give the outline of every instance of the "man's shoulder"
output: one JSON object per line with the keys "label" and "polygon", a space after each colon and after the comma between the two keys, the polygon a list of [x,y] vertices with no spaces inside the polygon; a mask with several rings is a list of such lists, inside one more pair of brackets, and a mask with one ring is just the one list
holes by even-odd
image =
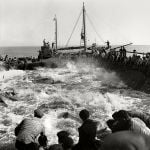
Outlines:
{"label": "man's shoulder", "polygon": [[31,119],[29,118],[24,118],[21,122],[20,124],[23,124],[31,121]]}
{"label": "man's shoulder", "polygon": [[131,121],[135,123],[140,124],[142,126],[146,126],[146,125],[140,118],[134,117],[135,118],[131,118]]}
{"label": "man's shoulder", "polygon": [[23,119],[22,124],[31,124],[38,123],[42,124],[42,121],[38,118],[34,117],[32,118],[27,118]]}
{"label": "man's shoulder", "polygon": [[82,125],[81,128],[96,128],[97,126],[97,122],[95,122],[95,121],[91,119],[87,119]]}
{"label": "man's shoulder", "polygon": [[88,119],[83,123],[88,124],[93,124],[97,125],[97,121],[90,119]]}
{"label": "man's shoulder", "polygon": [[42,125],[43,123],[41,119],[39,118],[34,117],[34,118],[31,119],[31,122],[33,122],[33,124]]}

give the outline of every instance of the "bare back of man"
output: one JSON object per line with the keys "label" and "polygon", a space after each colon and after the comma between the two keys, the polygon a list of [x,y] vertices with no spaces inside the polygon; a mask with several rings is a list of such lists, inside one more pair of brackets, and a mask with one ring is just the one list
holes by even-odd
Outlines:
{"label": "bare back of man", "polygon": [[104,143],[102,145],[101,150],[150,150],[150,141],[149,137],[143,135],[130,131],[123,131],[119,132],[113,133],[109,135],[104,139]]}

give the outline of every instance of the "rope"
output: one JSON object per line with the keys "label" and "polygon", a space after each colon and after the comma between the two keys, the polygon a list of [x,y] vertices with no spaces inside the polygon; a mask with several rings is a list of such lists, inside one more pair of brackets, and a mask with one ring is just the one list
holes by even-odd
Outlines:
{"label": "rope", "polygon": [[68,42],[69,43],[73,33],[76,27],[80,17],[82,13],[82,9],[81,11],[76,22],[74,27],[68,40],[66,44],[66,48],[68,46]]}
{"label": "rope", "polygon": [[[120,35],[120,39],[121,38],[127,42],[127,43],[131,43],[133,41],[131,41],[124,35],[122,34],[124,33],[122,33],[117,30],[115,30],[117,29],[113,27],[112,24],[108,24],[105,20],[100,21],[104,24],[102,25],[104,25],[110,29],[111,31],[115,31],[113,32],[118,34],[117,35],[119,34]],[[112,45],[117,45],[115,43]],[[87,16],[88,20],[89,18],[88,17],[90,16]],[[95,19],[96,19],[96,18],[95,17]],[[101,19],[102,19],[102,18],[101,17]],[[100,37],[101,37],[101,36],[100,35]],[[118,43],[117,42],[117,44],[118,44]],[[118,37],[118,38],[119,38],[119,37]]]}
{"label": "rope", "polygon": [[89,21],[95,32],[99,38],[103,43],[105,43],[104,39],[99,35],[94,25],[89,17],[87,13],[86,14],[86,15]]}

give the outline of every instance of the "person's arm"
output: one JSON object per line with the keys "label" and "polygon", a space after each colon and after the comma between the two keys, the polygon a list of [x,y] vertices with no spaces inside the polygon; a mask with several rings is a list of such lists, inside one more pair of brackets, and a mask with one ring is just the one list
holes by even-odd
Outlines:
{"label": "person's arm", "polygon": [[107,129],[107,127],[106,127],[104,128],[103,128],[99,130],[97,130],[96,134],[97,133],[98,134],[96,135],[104,133]]}

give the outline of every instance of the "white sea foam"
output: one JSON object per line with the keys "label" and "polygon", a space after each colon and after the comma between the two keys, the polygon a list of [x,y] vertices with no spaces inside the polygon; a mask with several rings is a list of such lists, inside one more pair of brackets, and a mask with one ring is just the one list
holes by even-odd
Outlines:
{"label": "white sea foam", "polygon": [[60,81],[64,82],[65,80],[65,76],[64,75],[60,75],[59,72],[62,70],[54,69],[47,69],[47,71],[43,72],[41,70],[40,75],[40,76],[44,78],[45,77],[53,79],[56,83],[56,81]]}
{"label": "white sea foam", "polygon": [[45,127],[45,131],[47,136],[49,140],[49,143],[54,144],[57,142],[57,136],[56,136],[58,129],[56,128],[58,120],[57,119],[57,112],[53,111],[49,112],[49,113],[45,115],[43,119],[44,119],[43,123]]}
{"label": "white sea foam", "polygon": [[0,81],[3,81],[8,79],[12,79],[14,77],[18,76],[22,76],[26,73],[24,71],[20,70],[11,70],[7,71],[3,70],[4,71],[0,71]]}
{"label": "white sea foam", "polygon": [[2,61],[0,61],[0,71],[5,71],[4,62]]}
{"label": "white sea foam", "polygon": [[[2,90],[1,92],[6,91],[11,88],[16,90],[19,101],[14,102],[8,99],[5,101],[8,105],[7,109],[1,106],[0,120],[1,124],[0,126],[0,130],[5,131],[10,135],[12,141],[14,137],[14,133],[13,131],[16,125],[25,117],[30,117],[33,113],[34,109],[41,106],[46,113],[44,116],[43,121],[49,141],[49,143],[57,143],[57,138],[56,133],[63,129],[68,129],[72,132],[72,137],[77,140],[77,134],[78,136],[77,127],[81,124],[72,118],[65,119],[63,118],[58,118],[59,114],[66,111],[77,116],[78,116],[80,109],[87,108],[91,113],[91,117],[101,122],[101,126],[104,126],[107,119],[110,118],[112,113],[117,110],[122,109],[130,109],[138,107],[137,103],[140,103],[140,99],[130,97],[130,95],[122,95],[118,88],[124,88],[123,82],[117,77],[115,73],[107,72],[107,71],[92,64],[79,61],[78,63],[68,62],[66,67],[53,69],[42,68],[35,71],[22,71],[16,70],[4,71],[0,72],[0,86]],[[63,83],[55,84],[37,84],[31,81],[40,76],[42,78],[51,78],[55,81],[59,80]],[[3,122],[6,118],[11,120],[10,125],[6,126]],[[5,78],[3,80],[3,74]],[[8,140],[6,135],[6,140]]]}
{"label": "white sea foam", "polygon": [[72,72],[77,73],[78,71],[77,66],[73,63],[75,62],[67,62],[66,66],[69,71]]}

